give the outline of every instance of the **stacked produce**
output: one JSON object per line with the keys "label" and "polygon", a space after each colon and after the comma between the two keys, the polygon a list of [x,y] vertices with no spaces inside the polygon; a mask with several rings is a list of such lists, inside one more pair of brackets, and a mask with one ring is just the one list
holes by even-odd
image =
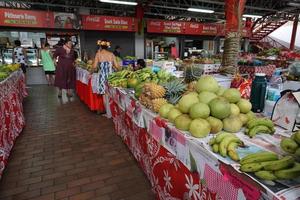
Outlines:
{"label": "stacked produce", "polygon": [[180,130],[189,131],[193,136],[198,138],[205,137],[210,133],[217,133],[222,130],[232,133],[240,131],[243,126],[247,124],[248,120],[254,116],[251,110],[252,105],[248,100],[242,99],[239,91],[233,88],[227,89],[219,86],[217,81],[211,76],[202,76],[197,82],[195,88],[197,92],[191,92],[182,96],[178,103],[173,109],[165,109],[163,106],[160,113],[161,117],[168,119],[172,123]]}
{"label": "stacked produce", "polygon": [[234,134],[226,132],[221,132],[217,134],[216,137],[212,138],[209,143],[214,153],[218,153],[222,156],[224,157],[229,156],[232,160],[237,161],[240,159],[236,151],[236,148],[239,146],[243,147],[244,145],[242,141],[237,137]]}
{"label": "stacked produce", "polygon": [[296,131],[290,138],[285,138],[281,140],[280,145],[281,149],[285,152],[292,155],[294,157],[298,160],[300,159],[300,131]]}
{"label": "stacked produce", "polygon": [[164,98],[166,91],[164,88],[164,87],[154,83],[146,83],[145,85],[144,83],[143,91],[139,98],[140,101],[143,105],[152,110],[155,112],[159,112],[159,109],[165,104],[167,104],[167,100]]}
{"label": "stacked produce", "polygon": [[175,78],[174,77],[174,76],[164,70],[160,70],[158,73],[152,72],[151,68],[146,68],[135,71],[127,70],[124,70],[117,72],[111,74],[108,79],[109,84],[114,87],[121,87],[125,88],[129,87],[130,88],[134,88],[141,84],[149,82],[160,83],[160,84],[168,82]]}
{"label": "stacked produce", "polygon": [[76,60],[76,66],[86,70],[90,72],[94,72],[93,65],[93,60],[88,60],[86,63],[80,60]]}
{"label": "stacked produce", "polygon": [[263,180],[273,180],[294,179],[300,176],[300,164],[296,162],[292,156],[287,156],[280,158],[279,158],[277,154],[270,152],[263,151],[261,152],[255,153],[248,155],[245,157],[241,159],[240,163],[241,165],[240,170],[244,172],[253,173],[259,178]]}
{"label": "stacked produce", "polygon": [[0,81],[4,80],[5,79],[13,72],[19,69],[20,68],[20,64],[4,64],[6,65],[1,65],[0,68]]}

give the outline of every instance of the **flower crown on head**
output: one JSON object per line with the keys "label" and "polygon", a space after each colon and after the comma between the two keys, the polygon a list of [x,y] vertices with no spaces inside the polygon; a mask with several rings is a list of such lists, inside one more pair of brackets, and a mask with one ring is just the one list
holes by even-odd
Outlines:
{"label": "flower crown on head", "polygon": [[99,40],[97,41],[97,45],[101,46],[105,46],[110,47],[111,45],[111,43],[109,41]]}

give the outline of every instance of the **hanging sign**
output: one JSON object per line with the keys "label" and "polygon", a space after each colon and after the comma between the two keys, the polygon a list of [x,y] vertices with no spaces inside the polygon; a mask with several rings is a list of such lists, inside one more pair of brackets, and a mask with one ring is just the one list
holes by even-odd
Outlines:
{"label": "hanging sign", "polygon": [[41,28],[52,28],[53,26],[53,13],[51,12],[37,11],[26,10],[8,9],[0,9],[0,26],[7,26],[20,27]]}
{"label": "hanging sign", "polygon": [[126,17],[119,17],[107,16],[87,15],[83,15],[82,18],[82,28],[85,30],[98,30],[117,31],[122,31],[135,32],[137,29],[137,22],[134,18]]}

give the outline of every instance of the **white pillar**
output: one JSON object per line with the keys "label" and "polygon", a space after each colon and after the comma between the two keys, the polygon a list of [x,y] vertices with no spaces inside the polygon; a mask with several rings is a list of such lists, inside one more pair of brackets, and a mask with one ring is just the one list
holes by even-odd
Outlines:
{"label": "white pillar", "polygon": [[139,33],[135,33],[135,57],[139,59],[143,59],[145,56],[145,46],[144,33],[138,34]]}

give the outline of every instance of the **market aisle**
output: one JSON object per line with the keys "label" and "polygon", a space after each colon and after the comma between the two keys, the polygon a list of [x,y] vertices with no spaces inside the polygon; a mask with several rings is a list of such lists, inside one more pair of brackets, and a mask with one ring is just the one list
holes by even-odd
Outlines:
{"label": "market aisle", "polygon": [[20,137],[18,138],[13,150],[7,167],[0,184],[0,200],[47,200],[56,199],[83,200],[87,199],[96,200],[141,200],[154,199],[149,182],[119,137],[115,135],[112,121],[91,112],[77,99],[59,101],[53,88],[45,86],[33,86],[30,90],[30,96],[24,100],[25,114],[27,121],[27,125]]}

